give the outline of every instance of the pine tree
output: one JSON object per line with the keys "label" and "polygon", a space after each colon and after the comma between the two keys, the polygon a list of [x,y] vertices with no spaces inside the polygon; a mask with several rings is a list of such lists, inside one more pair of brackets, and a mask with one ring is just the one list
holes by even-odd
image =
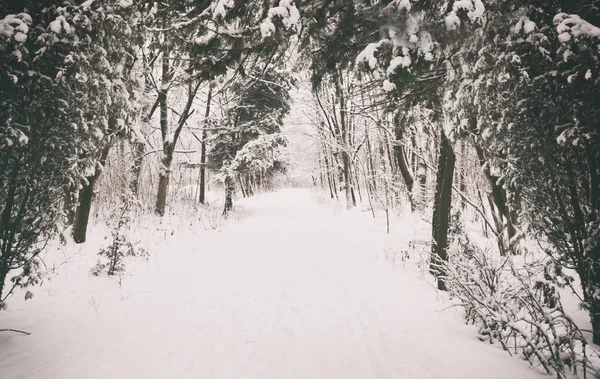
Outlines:
{"label": "pine tree", "polygon": [[256,175],[263,178],[283,169],[283,160],[278,156],[278,148],[285,145],[285,141],[280,134],[280,129],[283,123],[283,119],[290,109],[290,98],[289,94],[290,84],[284,73],[273,70],[267,70],[256,67],[248,76],[246,81],[233,84],[231,88],[231,94],[236,100],[227,111],[225,122],[220,131],[211,138],[213,146],[209,155],[209,161],[211,169],[219,172],[219,177],[225,187],[225,201],[224,214],[231,210],[236,176],[244,177],[250,175]]}
{"label": "pine tree", "polygon": [[[64,196],[73,199],[79,183],[94,172],[98,157],[87,153],[97,151],[108,131],[110,117],[117,117],[108,110],[111,101],[129,100],[127,90],[104,75],[112,57],[107,57],[98,51],[92,39],[96,32],[94,22],[101,12],[112,12],[107,8],[95,8],[86,3],[79,6],[58,6],[58,2],[49,1],[42,4],[34,2],[24,4],[28,13],[7,14],[0,22],[0,63],[4,69],[0,71],[0,159],[3,169],[0,174],[0,302],[4,302],[16,287],[25,288],[40,281],[39,257],[49,239],[53,237],[65,220]],[[7,9],[18,11],[12,3]],[[117,112],[124,108],[113,107]]]}

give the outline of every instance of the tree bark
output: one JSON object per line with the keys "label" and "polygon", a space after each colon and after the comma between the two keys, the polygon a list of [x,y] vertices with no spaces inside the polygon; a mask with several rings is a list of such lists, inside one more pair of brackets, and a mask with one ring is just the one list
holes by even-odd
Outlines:
{"label": "tree bark", "polygon": [[451,208],[453,176],[455,164],[455,156],[452,147],[443,130],[442,129],[438,164],[438,168],[436,180],[436,191],[434,203],[432,226],[432,237],[433,237],[431,266],[430,270],[437,278],[438,289],[442,290],[446,290],[445,273],[442,266],[447,260],[447,237],[450,220]]}
{"label": "tree bark", "polygon": [[244,198],[248,197],[243,180],[241,175],[239,173],[238,176],[238,181],[240,185],[240,190],[241,188],[242,195]]}
{"label": "tree bark", "polygon": [[171,79],[169,49],[163,48],[161,87],[158,94],[158,100],[160,111],[160,121],[161,133],[163,144],[163,156],[161,160],[161,166],[159,170],[159,182],[155,210],[158,215],[163,216],[165,213],[167,196],[169,187],[170,169],[172,158],[172,154],[170,154],[171,146],[168,116],[168,87]]}
{"label": "tree bark", "polygon": [[372,184],[373,192],[377,192],[377,183],[376,172],[373,160],[373,154],[370,140],[368,130],[365,136],[366,141],[367,153],[367,157],[368,171],[370,178],[367,178],[367,182]]}
{"label": "tree bark", "polygon": [[350,172],[350,167],[348,155],[344,150],[342,153],[343,167],[344,187],[347,206],[348,210],[349,209],[356,205],[351,184],[352,179]]}
{"label": "tree bark", "polygon": [[492,189],[491,194],[493,202],[499,215],[498,219],[500,225],[496,225],[500,230],[497,231],[501,233],[504,226],[502,224],[503,219],[506,223],[506,228],[509,240],[513,238],[516,234],[516,230],[514,226],[509,205],[506,191],[502,186],[498,184],[499,178],[491,173],[488,166],[484,164],[487,162],[483,149],[478,144],[474,143],[475,148],[481,165],[484,169],[484,173],[490,184]]}
{"label": "tree bark", "polygon": [[331,199],[334,199],[334,188],[335,184],[332,184],[331,171],[331,170],[328,158],[327,158],[329,153],[325,146],[324,147],[325,150],[323,154],[324,158],[325,172],[326,175],[329,188],[330,194]]}
{"label": "tree bark", "polygon": [[200,188],[199,201],[202,205],[206,203],[205,197],[206,177],[206,144],[207,132],[206,127],[208,118],[210,114],[210,109],[212,98],[213,83],[210,83],[205,114],[204,122],[204,126],[202,132],[201,152],[200,167]]}
{"label": "tree bark", "polygon": [[362,204],[362,196],[360,184],[359,179],[358,170],[354,170],[354,176],[356,188],[359,196],[360,201]]}
{"label": "tree bark", "polygon": [[225,195],[224,208],[223,215],[226,215],[232,210],[233,206],[233,200],[232,202],[233,195],[234,189],[235,191],[233,179],[229,176],[227,176],[224,183],[225,187]]}
{"label": "tree bark", "polygon": [[141,174],[141,169],[146,146],[143,141],[136,140],[131,143],[131,147],[133,155],[133,159],[131,171],[132,173],[132,178],[130,184],[130,189],[132,193],[135,198],[139,198],[139,189]]}
{"label": "tree bark", "polygon": [[340,102],[340,124],[342,144],[344,148],[341,152],[342,156],[343,172],[345,196],[346,197],[347,207],[349,209],[356,205],[356,201],[353,193],[351,172],[350,171],[350,158],[348,150],[351,146],[350,139],[346,116],[346,103],[343,85],[342,72],[340,71],[337,78],[336,83],[337,90]]}
{"label": "tree bark", "polygon": [[112,143],[108,141],[102,150],[99,160],[99,164],[96,168],[94,175],[87,177],[84,185],[79,192],[78,201],[78,205],[74,217],[72,235],[75,242],[79,244],[86,242],[87,230],[92,202],[94,194],[94,187],[96,182],[99,177],[104,166]]}
{"label": "tree bark", "polygon": [[254,195],[254,191],[252,183],[250,177],[250,175],[246,175],[245,178],[246,187],[245,188],[247,196],[249,197]]}
{"label": "tree bark", "polygon": [[408,162],[406,158],[404,149],[402,145],[397,145],[399,146],[394,146],[394,150],[398,167],[407,189],[409,200],[411,207],[411,212],[414,212],[415,208],[415,203],[413,197],[414,178],[411,173],[410,167],[408,166]]}

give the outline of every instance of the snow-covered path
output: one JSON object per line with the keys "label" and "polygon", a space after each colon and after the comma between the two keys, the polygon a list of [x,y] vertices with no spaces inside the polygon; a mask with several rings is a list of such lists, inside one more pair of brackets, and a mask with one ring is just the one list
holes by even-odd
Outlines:
{"label": "snow-covered path", "polygon": [[377,255],[383,232],[368,219],[348,221],[343,212],[321,208],[308,191],[286,190],[260,196],[244,203],[253,215],[204,240],[187,241],[190,249],[175,247],[147,263],[119,286],[109,279],[89,277],[84,269],[75,270],[42,288],[33,300],[23,303],[11,300],[11,309],[0,314],[0,326],[24,329],[32,332],[31,337],[0,332],[0,378],[325,378],[329,379],[370,378],[440,379],[469,378],[537,378],[541,376],[497,348],[477,341],[474,328],[465,326],[456,311],[439,311],[446,306],[427,282],[411,270],[396,268]]}

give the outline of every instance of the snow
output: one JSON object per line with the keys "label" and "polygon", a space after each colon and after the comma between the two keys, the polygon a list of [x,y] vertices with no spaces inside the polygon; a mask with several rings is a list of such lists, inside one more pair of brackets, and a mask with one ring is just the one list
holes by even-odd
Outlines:
{"label": "snow", "polygon": [[396,85],[388,80],[386,78],[383,83],[383,87],[384,91],[388,92],[392,91],[396,89]]}
{"label": "snow", "polygon": [[120,7],[125,8],[127,8],[133,5],[133,0],[120,0],[119,3]]}
{"label": "snow", "polygon": [[21,19],[22,21],[28,25],[30,25],[34,22],[33,21],[30,15],[26,13],[19,13],[18,15],[17,13],[17,18]]}
{"label": "snow", "polygon": [[457,29],[460,25],[460,20],[454,11],[452,11],[445,17],[445,21],[446,29],[449,31]]}
{"label": "snow", "polygon": [[472,11],[468,12],[468,16],[470,20],[475,22],[478,21],[480,22],[484,20],[485,7],[482,1],[480,0],[476,0],[472,3],[474,4],[474,8]]}
{"label": "snow", "polygon": [[276,29],[275,26],[271,20],[272,19],[266,18],[260,25],[260,29],[262,38],[264,38],[270,36],[274,33]]}
{"label": "snow", "polygon": [[390,41],[386,39],[382,39],[376,43],[369,43],[358,55],[356,59],[356,64],[359,64],[363,62],[367,62],[370,69],[375,69],[378,63],[375,54],[380,47],[386,43]]}
{"label": "snow", "polygon": [[68,34],[72,33],[72,29],[70,25],[67,21],[64,16],[60,15],[55,20],[51,22],[49,26],[52,31],[57,34],[59,34],[63,31]]}
{"label": "snow", "polygon": [[287,8],[282,6],[277,6],[277,7],[270,8],[268,13],[269,17],[273,17],[278,16],[282,18],[283,18],[287,17],[289,13],[288,12]]}
{"label": "snow", "polygon": [[275,17],[281,17],[284,27],[288,29],[298,31],[300,27],[300,14],[292,0],[281,0],[278,6],[270,8],[268,12],[268,17],[261,24],[261,33],[263,37],[270,35],[275,31],[275,26],[271,20]]}
{"label": "snow", "polygon": [[560,42],[565,43],[566,43],[571,40],[571,35],[569,33],[565,32],[560,34],[559,35],[558,39],[559,37]]}
{"label": "snow", "polygon": [[[33,299],[24,303],[18,295],[9,300],[9,309],[0,313],[0,325],[33,333],[29,336],[5,332],[0,334],[0,370],[2,377],[75,378],[377,378],[464,379],[545,378],[499,348],[477,341],[475,327],[465,325],[458,308],[449,308],[444,294],[438,294],[417,267],[418,257],[406,263],[388,243],[392,237],[364,211],[349,212],[320,205],[308,190],[283,190],[275,193],[259,195],[241,203],[245,218],[228,222],[220,231],[202,231],[201,214],[148,219],[135,230],[150,254],[149,260],[127,261],[128,273],[120,278],[95,277],[88,274],[100,245],[105,244],[103,229],[95,227],[86,245],[69,245],[52,251],[45,260],[54,277],[37,290]],[[391,226],[394,242],[413,238],[417,226],[427,236],[426,223],[407,216]]]}
{"label": "snow", "polygon": [[537,25],[531,20],[526,16],[522,16],[514,27],[513,32],[515,33],[513,34],[518,34],[522,31],[527,35],[532,33],[536,28],[537,30]]}
{"label": "snow", "polygon": [[90,9],[95,0],[86,0],[80,5],[80,9],[81,8],[86,11]]}
{"label": "snow", "polygon": [[392,3],[397,6],[399,10],[406,10],[407,12],[411,10],[411,5],[409,0],[394,0]]}
{"label": "snow", "polygon": [[430,34],[425,31],[420,33],[419,43],[418,48],[420,52],[426,55],[432,51],[434,47],[434,43],[432,38]]}
{"label": "snow", "polygon": [[445,18],[445,22],[446,28],[449,31],[457,29],[461,24],[460,18],[458,17],[458,13],[462,11],[466,11],[468,19],[473,22],[484,23],[485,19],[485,6],[481,0],[458,0],[453,3],[452,11],[447,14]]}
{"label": "snow", "polygon": [[224,18],[226,15],[228,7],[229,9],[233,8],[235,4],[233,0],[219,0],[217,1],[212,3],[211,6],[213,17],[213,19]]}
{"label": "snow", "polygon": [[524,24],[523,29],[526,34],[529,34],[533,32],[537,27],[534,21],[529,20]]}
{"label": "snow", "polygon": [[561,37],[566,33],[570,34],[575,37],[579,37],[600,38],[600,28],[584,20],[580,16],[572,14],[560,13],[555,16],[553,20],[556,26],[556,29],[562,42],[568,42],[567,41],[571,38]]}
{"label": "snow", "polygon": [[458,0],[453,3],[453,8],[452,13],[455,14],[461,10],[467,11],[467,15],[470,20],[474,22],[483,20],[484,13],[485,11],[485,7],[481,0]]}
{"label": "snow", "polygon": [[458,0],[453,3],[453,11],[456,12],[459,10],[473,11],[474,10],[474,6],[472,1],[470,0]]}
{"label": "snow", "polygon": [[29,26],[32,22],[31,18],[28,14],[24,13],[20,13],[16,15],[12,14],[7,15],[2,19],[0,19],[0,36],[3,36],[9,39],[13,38],[17,43],[21,43],[25,42],[27,38],[27,34],[29,30]]}
{"label": "snow", "polygon": [[25,33],[19,32],[14,35],[14,40],[19,43],[22,43],[26,41],[27,37],[27,36]]}
{"label": "snow", "polygon": [[386,71],[388,75],[389,75],[393,74],[398,67],[408,68],[411,64],[411,59],[409,55],[404,55],[406,56],[397,56],[392,59]]}

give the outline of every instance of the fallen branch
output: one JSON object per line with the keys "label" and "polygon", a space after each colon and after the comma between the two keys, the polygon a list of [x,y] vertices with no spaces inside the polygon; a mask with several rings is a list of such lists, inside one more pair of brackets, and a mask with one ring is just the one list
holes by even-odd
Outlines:
{"label": "fallen branch", "polygon": [[19,333],[27,335],[31,335],[31,333],[19,330],[13,329],[0,329],[0,332],[12,332]]}

